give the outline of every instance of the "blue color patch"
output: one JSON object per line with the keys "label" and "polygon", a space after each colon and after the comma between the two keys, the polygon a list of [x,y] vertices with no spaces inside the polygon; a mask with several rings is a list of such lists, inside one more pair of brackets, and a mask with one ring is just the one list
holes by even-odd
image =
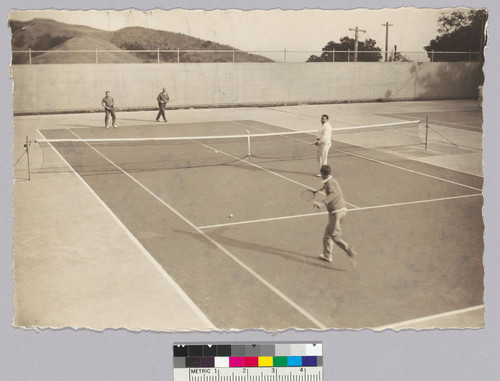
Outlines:
{"label": "blue color patch", "polygon": [[287,360],[288,366],[302,366],[302,356],[288,356],[288,362]]}

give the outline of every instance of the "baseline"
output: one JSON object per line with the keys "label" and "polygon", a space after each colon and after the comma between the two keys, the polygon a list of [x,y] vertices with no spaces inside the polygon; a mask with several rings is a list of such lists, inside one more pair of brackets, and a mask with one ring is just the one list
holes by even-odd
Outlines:
{"label": "baseline", "polygon": [[389,329],[395,329],[395,330],[407,328],[408,326],[413,325],[420,323],[437,319],[441,319],[458,315],[471,312],[477,311],[485,308],[484,304],[476,306],[466,308],[447,312],[434,315],[425,316],[425,317],[418,318],[396,323],[373,328],[373,330],[378,331]]}

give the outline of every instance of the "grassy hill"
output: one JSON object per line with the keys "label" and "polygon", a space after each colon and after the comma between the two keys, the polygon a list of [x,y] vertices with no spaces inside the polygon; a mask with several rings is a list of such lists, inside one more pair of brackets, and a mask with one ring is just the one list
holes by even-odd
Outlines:
{"label": "grassy hill", "polygon": [[[66,24],[46,19],[35,19],[28,22],[10,20],[9,25],[12,31],[12,51],[35,50],[47,50],[43,53],[32,53],[32,63],[38,64],[59,63],[96,63],[96,57],[95,50],[98,49],[98,63],[126,63],[157,62],[158,56],[156,52],[129,52],[125,50],[174,50],[175,52],[160,52],[160,62],[177,62],[177,50],[203,50],[207,52],[179,52],[180,62],[233,62],[233,53],[213,52],[214,51],[233,50],[233,47],[212,42],[192,37],[179,33],[155,30],[139,27],[130,27],[111,32],[84,26]],[[234,58],[236,62],[273,62],[268,58],[234,49],[235,53]],[[13,64],[24,64],[29,62],[28,54],[18,53],[13,53]],[[90,50],[93,52],[79,52],[63,53],[72,50]],[[114,50],[117,52],[102,52],[102,50]]]}

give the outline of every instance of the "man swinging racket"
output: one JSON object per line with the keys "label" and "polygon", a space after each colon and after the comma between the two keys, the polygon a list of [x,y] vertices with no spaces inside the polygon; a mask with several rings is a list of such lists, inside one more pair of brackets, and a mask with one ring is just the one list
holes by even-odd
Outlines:
{"label": "man swinging racket", "polygon": [[328,223],[325,229],[323,237],[323,253],[319,258],[328,262],[332,262],[333,243],[337,244],[342,250],[344,250],[351,259],[354,266],[354,257],[357,255],[352,246],[345,241],[341,236],[341,223],[345,217],[347,212],[346,205],[340,185],[331,175],[331,167],[328,165],[322,165],[320,171],[321,176],[323,180],[323,187],[315,191],[315,193],[324,190],[326,194],[325,201],[315,201],[313,205],[318,209],[326,205],[328,212]]}

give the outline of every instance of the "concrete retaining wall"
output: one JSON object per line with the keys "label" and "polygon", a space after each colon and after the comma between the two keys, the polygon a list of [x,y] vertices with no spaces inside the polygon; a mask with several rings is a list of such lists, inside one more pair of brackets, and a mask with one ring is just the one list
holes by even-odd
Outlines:
{"label": "concrete retaining wall", "polygon": [[212,107],[246,105],[343,102],[473,98],[477,96],[477,88],[482,78],[481,63],[473,62],[441,63],[359,63],[197,63],[163,64],[133,64],[15,65],[10,69],[14,80],[14,113],[74,112],[102,110],[101,103],[105,90],[110,90],[119,109],[148,109],[156,107],[156,97],[163,87],[167,88],[172,100],[169,107]]}

